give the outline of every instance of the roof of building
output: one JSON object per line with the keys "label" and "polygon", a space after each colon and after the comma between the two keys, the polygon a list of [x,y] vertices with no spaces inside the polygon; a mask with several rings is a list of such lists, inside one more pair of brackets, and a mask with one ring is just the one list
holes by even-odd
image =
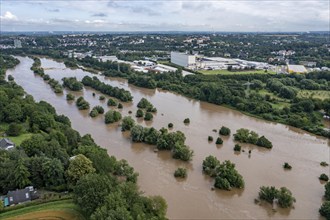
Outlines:
{"label": "roof of building", "polygon": [[0,148],[5,149],[9,148],[7,147],[12,147],[16,145],[8,139],[6,138],[4,138],[0,140]]}
{"label": "roof of building", "polygon": [[9,191],[7,195],[9,199],[9,203],[12,204],[16,204],[24,202],[29,201],[31,200],[30,189],[31,188],[27,187],[26,188],[18,190],[18,189],[14,191]]}
{"label": "roof of building", "polygon": [[182,55],[195,57],[195,55],[194,54],[190,54],[183,52],[181,52],[171,51],[171,56],[173,54]]}
{"label": "roof of building", "polygon": [[288,65],[288,71],[290,72],[303,73],[307,72],[307,69],[302,65]]}

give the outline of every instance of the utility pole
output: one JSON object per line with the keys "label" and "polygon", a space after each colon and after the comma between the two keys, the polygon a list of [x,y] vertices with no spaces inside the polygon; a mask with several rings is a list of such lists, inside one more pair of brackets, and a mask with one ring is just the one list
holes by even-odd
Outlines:
{"label": "utility pole", "polygon": [[250,86],[254,84],[255,83],[251,83],[248,79],[248,82],[244,83],[243,86],[247,86],[246,93],[246,97],[249,97],[250,93]]}

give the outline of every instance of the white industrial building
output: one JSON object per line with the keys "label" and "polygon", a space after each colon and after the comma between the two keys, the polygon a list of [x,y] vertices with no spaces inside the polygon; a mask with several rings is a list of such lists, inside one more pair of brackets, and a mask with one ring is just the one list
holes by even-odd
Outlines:
{"label": "white industrial building", "polygon": [[191,55],[186,53],[175,52],[171,52],[171,63],[173,63],[183,67],[192,68],[194,68],[196,65],[196,57],[195,55]]}
{"label": "white industrial building", "polygon": [[240,64],[232,59],[231,59],[219,57],[202,57],[199,61],[197,65],[198,65],[198,68],[205,69],[227,69],[228,66],[235,66]]}
{"label": "white industrial building", "polygon": [[97,57],[100,61],[105,62],[109,61],[112,62],[118,61],[118,58],[115,56],[100,56],[98,57]]}
{"label": "white industrial building", "polygon": [[22,48],[21,41],[22,40],[15,39],[14,42],[14,47],[17,48]]}

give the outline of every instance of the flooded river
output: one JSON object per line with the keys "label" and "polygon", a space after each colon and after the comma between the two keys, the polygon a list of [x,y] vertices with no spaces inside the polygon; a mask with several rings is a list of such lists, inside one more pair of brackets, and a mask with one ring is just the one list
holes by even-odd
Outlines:
{"label": "flooded river", "polygon": [[[322,167],[318,164],[322,161],[330,162],[329,155],[329,139],[314,136],[300,130],[285,125],[268,122],[244,115],[234,110],[211,104],[194,100],[166,91],[145,89],[129,85],[126,80],[121,79],[98,76],[101,81],[111,85],[120,87],[130,91],[134,97],[133,102],[129,103],[123,103],[124,107],[121,111],[124,116],[128,115],[129,110],[136,112],[138,101],[143,97],[147,98],[158,110],[152,122],[137,121],[144,126],[152,126],[158,129],[165,127],[171,121],[174,125],[173,130],[181,130],[187,137],[186,143],[194,150],[194,158],[189,164],[172,159],[169,152],[153,152],[153,146],[131,143],[128,133],[122,133],[118,124],[104,125],[103,116],[90,118],[87,111],[79,111],[73,102],[67,102],[65,96],[68,90],[64,90],[64,94],[59,95],[54,93],[48,84],[30,70],[33,61],[28,58],[19,57],[20,63],[16,68],[8,70],[7,74],[13,75],[17,83],[22,86],[27,93],[33,95],[36,101],[44,100],[53,105],[59,114],[64,114],[70,118],[73,128],[77,130],[82,134],[90,133],[97,143],[108,150],[108,153],[115,156],[119,159],[125,159],[140,173],[138,182],[140,189],[148,195],[160,195],[164,197],[168,204],[167,216],[171,219],[265,219],[269,218],[280,219],[320,219],[318,212],[324,192],[324,186],[318,179],[320,173],[329,173],[329,167]],[[228,191],[216,190],[212,192],[213,180],[202,174],[202,160],[209,155],[214,155],[221,161],[230,160],[236,164],[236,168],[245,180],[245,189]],[[240,128],[247,128],[267,137],[273,144],[273,149],[269,150],[248,145],[244,145],[245,152],[238,154],[233,152],[234,143],[232,135],[228,138],[224,138],[224,144],[217,147],[214,142],[209,143],[207,138],[212,135],[215,140],[218,135],[212,129],[218,129],[223,125],[229,127],[233,133]],[[254,203],[254,199],[258,196],[259,186],[273,186],[280,187],[285,186],[291,190],[297,201],[293,210],[279,209],[273,211],[271,206],[261,206]],[[66,68],[64,64],[49,59],[41,58],[42,65],[45,69],[45,73],[60,81],[64,77],[75,76],[80,80],[86,75],[93,75],[80,69],[73,70]],[[100,93],[90,88],[86,88],[81,92],[74,92],[75,95],[83,95],[92,106],[101,105],[108,111],[106,101],[98,101]],[[172,175],[178,166],[187,167],[189,176],[183,181],[176,180]],[[285,171],[282,167],[286,161],[294,168],[290,171]],[[189,117],[191,122],[188,126],[183,124],[183,119]],[[250,158],[247,153],[250,148],[253,151]],[[91,95],[95,92],[96,96]]]}

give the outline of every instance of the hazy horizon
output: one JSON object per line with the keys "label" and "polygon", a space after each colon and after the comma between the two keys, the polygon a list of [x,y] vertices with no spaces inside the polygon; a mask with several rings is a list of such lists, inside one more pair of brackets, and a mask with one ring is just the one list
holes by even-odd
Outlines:
{"label": "hazy horizon", "polygon": [[271,1],[266,0],[262,1],[247,0],[243,1],[154,1],[132,1],[122,0],[112,1],[106,0],[82,1],[70,0],[66,1],[30,0],[25,1],[17,0],[1,0],[1,31],[6,32],[73,31],[84,32],[88,31],[99,32],[195,32],[297,32],[320,31],[329,31],[330,5],[328,0],[308,1],[303,0]]}

